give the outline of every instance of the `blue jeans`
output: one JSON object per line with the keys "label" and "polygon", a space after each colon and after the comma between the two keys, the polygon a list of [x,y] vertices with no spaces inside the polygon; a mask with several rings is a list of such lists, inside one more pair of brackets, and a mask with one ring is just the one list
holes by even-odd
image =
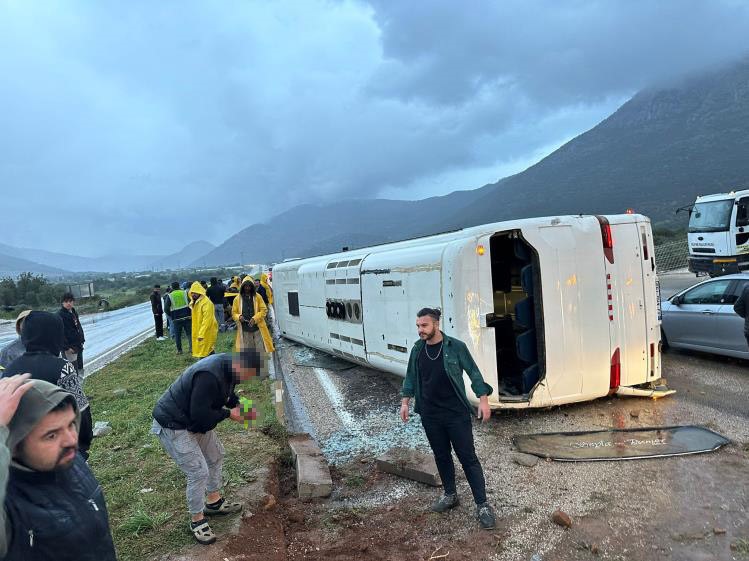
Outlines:
{"label": "blue jeans", "polygon": [[182,347],[181,332],[184,330],[188,343],[190,352],[192,352],[191,327],[191,316],[183,319],[175,320],[171,322],[171,333],[172,337],[175,341],[177,351],[182,352]]}
{"label": "blue jeans", "polygon": [[214,306],[215,316],[219,327],[221,327],[224,323],[224,309],[223,304],[214,304]]}

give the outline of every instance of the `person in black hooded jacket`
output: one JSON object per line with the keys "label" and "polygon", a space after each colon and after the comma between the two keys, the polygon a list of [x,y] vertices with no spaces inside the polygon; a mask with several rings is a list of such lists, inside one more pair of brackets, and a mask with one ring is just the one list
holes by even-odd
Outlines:
{"label": "person in black hooded jacket", "polygon": [[79,429],[79,449],[84,457],[88,459],[88,452],[93,437],[92,430],[92,419],[88,400],[83,391],[81,375],[69,361],[59,356],[64,347],[63,320],[56,314],[40,311],[32,311],[26,318],[22,326],[21,337],[26,349],[25,353],[9,364],[2,373],[2,377],[9,377],[17,374],[30,373],[33,379],[43,380],[56,385],[72,394],[75,399],[81,415],[81,423]]}
{"label": "person in black hooded jacket", "polygon": [[62,295],[62,306],[58,313],[63,322],[64,328],[64,343],[63,350],[66,358],[71,361],[78,371],[83,375],[83,345],[85,341],[85,336],[77,312],[74,307],[75,297],[69,292]]}

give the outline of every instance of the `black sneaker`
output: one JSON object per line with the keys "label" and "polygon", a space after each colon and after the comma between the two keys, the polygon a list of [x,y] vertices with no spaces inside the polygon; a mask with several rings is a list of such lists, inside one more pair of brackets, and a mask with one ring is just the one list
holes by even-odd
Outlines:
{"label": "black sneaker", "polygon": [[494,512],[491,506],[487,502],[477,505],[477,517],[479,522],[482,529],[489,530],[494,529],[496,525],[496,521]]}
{"label": "black sneaker", "polygon": [[459,500],[457,494],[453,493],[454,494],[443,494],[431,507],[431,511],[439,513],[443,513],[459,505]]}

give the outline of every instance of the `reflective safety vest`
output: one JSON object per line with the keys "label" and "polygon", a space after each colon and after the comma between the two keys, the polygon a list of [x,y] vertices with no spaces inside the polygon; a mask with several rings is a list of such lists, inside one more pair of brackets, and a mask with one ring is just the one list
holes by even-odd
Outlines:
{"label": "reflective safety vest", "polygon": [[173,290],[169,295],[171,302],[171,311],[173,312],[180,309],[188,307],[188,304],[186,292],[183,290]]}
{"label": "reflective safety vest", "polygon": [[169,294],[170,304],[170,309],[171,319],[174,321],[182,319],[189,318],[191,314],[190,308],[188,306],[187,293],[183,290],[174,290]]}

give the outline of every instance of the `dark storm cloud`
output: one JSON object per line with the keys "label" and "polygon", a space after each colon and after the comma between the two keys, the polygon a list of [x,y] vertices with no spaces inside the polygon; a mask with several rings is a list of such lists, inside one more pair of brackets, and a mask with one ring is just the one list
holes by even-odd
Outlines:
{"label": "dark storm cloud", "polygon": [[673,2],[372,2],[210,2],[48,3],[8,1],[0,5],[0,182],[4,197],[3,242],[92,254],[115,250],[153,254],[173,251],[198,238],[218,243],[241,228],[303,202],[382,196],[418,198],[481,185],[527,166],[560,143],[596,124],[636,90],[662,80],[728,61],[746,52],[749,9],[741,2]]}

